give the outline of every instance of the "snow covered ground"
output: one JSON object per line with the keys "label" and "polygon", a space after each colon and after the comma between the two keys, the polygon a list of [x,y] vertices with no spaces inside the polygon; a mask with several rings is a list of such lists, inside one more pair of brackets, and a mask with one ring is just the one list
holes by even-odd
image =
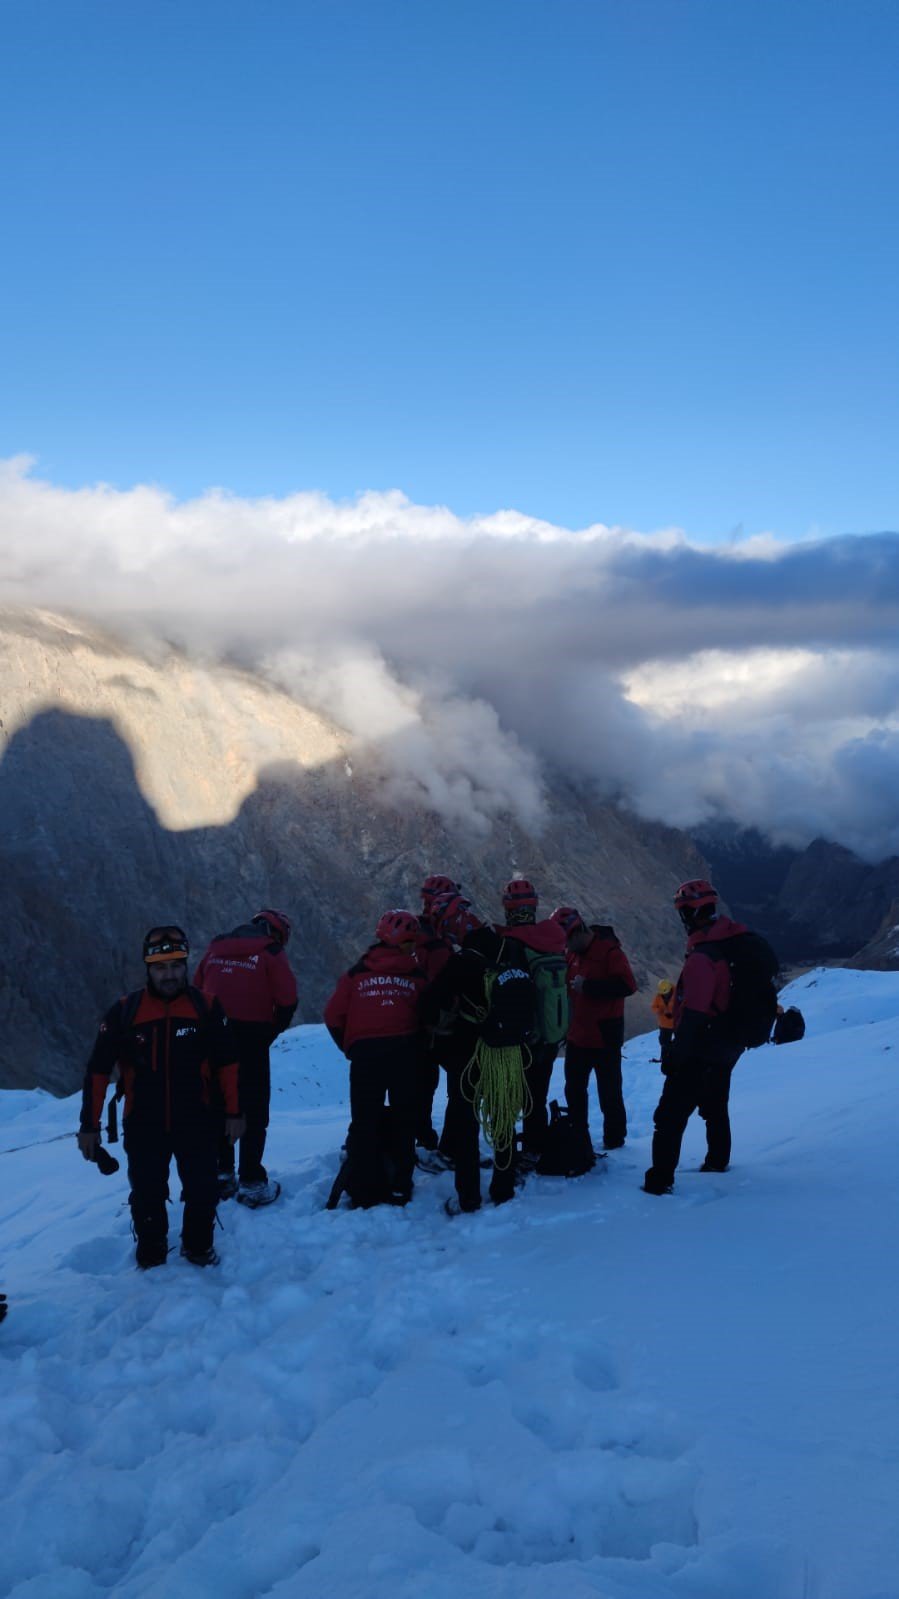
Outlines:
{"label": "snow covered ground", "polygon": [[221,1268],[199,1272],[173,1254],[166,1268],[142,1275],[133,1266],[124,1172],[105,1180],[58,1137],[75,1127],[76,1103],[29,1092],[0,1094],[0,1275],[13,1307],[0,1332],[2,1414],[0,1592],[21,1599],[262,1599],[892,1599],[899,1597],[899,1294],[896,1275],[899,974],[819,971],[791,985],[809,1025],[804,1042],[746,1056],[733,1080],[734,1164],[727,1176],[701,1176],[702,1123],[691,1122],[675,1195],[656,1199],[639,1191],[659,1083],[654,1034],[628,1044],[625,1081],[633,1136],[579,1181],[533,1178],[515,1204],[449,1222],[441,1209],[452,1179],[421,1174],[407,1211],[323,1212],[346,1121],[346,1068],[320,1027],[297,1028],[277,1048],[269,1167],[284,1183],[282,1202],[265,1212],[222,1206]]}

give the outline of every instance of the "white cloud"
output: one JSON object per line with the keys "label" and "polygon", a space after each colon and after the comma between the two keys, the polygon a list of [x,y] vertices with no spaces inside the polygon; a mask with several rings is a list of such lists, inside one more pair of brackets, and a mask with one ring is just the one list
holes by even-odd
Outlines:
{"label": "white cloud", "polygon": [[721,810],[797,841],[822,831],[872,855],[899,848],[890,805],[879,797],[899,775],[899,537],[889,534],[785,544],[769,534],[709,549],[672,527],[646,535],[623,528],[562,529],[511,510],[463,520],[444,507],[417,506],[397,491],[336,504],[317,492],[248,502],[217,490],[183,504],[154,487],[61,489],[32,476],[30,461],[0,463],[0,597],[6,603],[77,611],[141,642],[171,640],[201,657],[223,657],[262,669],[380,753],[394,791],[480,825],[508,810],[533,827],[541,813],[540,757],[627,800],[643,814],[687,826]]}

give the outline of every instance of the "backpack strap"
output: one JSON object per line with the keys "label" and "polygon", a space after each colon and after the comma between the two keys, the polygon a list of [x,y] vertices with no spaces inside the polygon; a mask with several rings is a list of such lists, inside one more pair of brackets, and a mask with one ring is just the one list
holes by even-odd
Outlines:
{"label": "backpack strap", "polygon": [[119,1017],[120,1026],[124,1032],[131,1027],[137,1014],[145,990],[139,989],[125,996],[120,1000]]}
{"label": "backpack strap", "polygon": [[[140,1006],[144,990],[140,989],[122,997],[119,1006],[119,1023],[123,1033],[127,1032],[133,1024]],[[110,1101],[108,1116],[108,1138],[110,1142],[116,1141],[118,1136],[115,1109],[116,1103],[125,1096],[125,1081],[119,1069],[113,1096]]]}

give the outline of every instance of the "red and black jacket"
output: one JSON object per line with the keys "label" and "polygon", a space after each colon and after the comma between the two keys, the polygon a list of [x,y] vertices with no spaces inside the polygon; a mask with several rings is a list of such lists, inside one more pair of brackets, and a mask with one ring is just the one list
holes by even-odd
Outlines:
{"label": "red and black jacket", "polygon": [[191,987],[168,1004],[146,988],[118,1000],[104,1016],[85,1073],[80,1127],[85,1131],[99,1128],[107,1086],[114,1070],[118,1065],[124,1087],[124,1118],[151,1124],[167,1132],[180,1131],[221,1099],[226,1115],[239,1115],[239,1073],[236,1052],[222,1007],[214,997]]}
{"label": "red and black jacket", "polygon": [[730,1002],[731,977],[727,960],[717,958],[713,946],[747,932],[746,927],[722,914],[705,923],[689,936],[684,964],[676,985],[674,1015],[674,1038],[670,1053],[670,1064],[675,1066],[691,1061],[709,1064],[732,1064],[741,1052],[730,1036],[724,1019]]}
{"label": "red and black jacket", "polygon": [[275,1036],[289,1026],[297,1005],[297,987],[294,975],[283,947],[256,924],[246,924],[213,939],[196,969],[193,982],[200,989],[217,997],[229,1019],[244,1023],[259,1024],[271,1029]]}
{"label": "red and black jacket", "polygon": [[365,1040],[414,1036],[423,1029],[419,1013],[421,996],[427,984],[427,976],[415,953],[406,954],[397,948],[375,943],[357,964],[341,977],[324,1010],[324,1021],[332,1037],[343,1053],[349,1055],[355,1044]]}
{"label": "red and black jacket", "polygon": [[[568,955],[570,1011],[568,1042],[580,1048],[619,1048],[624,1040],[624,1000],[636,992],[637,986],[628,960],[611,926],[592,925],[593,938],[585,951]],[[584,978],[580,991],[571,989],[571,980],[577,976]]]}

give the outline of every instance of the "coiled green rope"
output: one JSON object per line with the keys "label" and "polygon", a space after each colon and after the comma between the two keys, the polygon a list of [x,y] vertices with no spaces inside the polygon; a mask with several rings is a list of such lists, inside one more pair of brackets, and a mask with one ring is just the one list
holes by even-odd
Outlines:
{"label": "coiled green rope", "polygon": [[519,1116],[529,1114],[534,1104],[526,1077],[524,1051],[521,1046],[492,1047],[479,1040],[461,1078],[461,1092],[471,1104],[485,1138],[494,1152],[494,1163],[499,1170],[508,1169],[513,1157],[515,1129]]}

